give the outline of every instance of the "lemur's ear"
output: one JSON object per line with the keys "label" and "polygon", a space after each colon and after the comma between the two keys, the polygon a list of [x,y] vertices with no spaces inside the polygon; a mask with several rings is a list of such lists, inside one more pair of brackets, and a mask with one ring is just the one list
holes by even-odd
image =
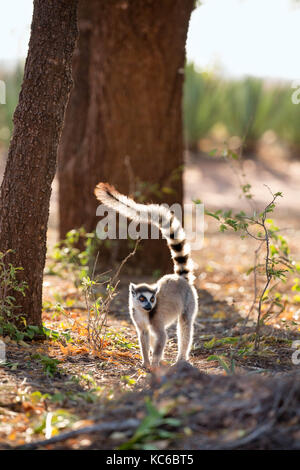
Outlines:
{"label": "lemur's ear", "polygon": [[131,294],[135,297],[136,296],[136,292],[135,288],[136,290],[136,285],[134,283],[130,283],[129,289]]}

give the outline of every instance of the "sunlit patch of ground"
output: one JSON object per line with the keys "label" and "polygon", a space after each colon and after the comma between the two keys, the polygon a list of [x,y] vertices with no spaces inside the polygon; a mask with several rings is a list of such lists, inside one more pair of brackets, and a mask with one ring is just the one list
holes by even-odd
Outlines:
{"label": "sunlit patch of ground", "polygon": [[[290,395],[291,404],[285,414],[279,410],[290,387],[289,377],[299,372],[299,366],[292,362],[292,342],[299,337],[300,304],[290,281],[277,287],[285,297],[284,310],[277,315],[276,309],[261,328],[261,342],[259,352],[253,349],[256,317],[256,310],[245,321],[253,300],[253,275],[246,276],[246,271],[252,265],[256,241],[242,238],[233,232],[220,233],[215,220],[206,217],[204,248],[192,255],[198,266],[196,284],[199,295],[199,314],[196,320],[191,362],[196,369],[174,371],[168,368],[175,362],[177,350],[176,327],[171,327],[165,357],[165,366],[152,377],[140,368],[141,361],[135,330],[128,315],[128,286],[130,279],[123,276],[119,289],[119,294],[112,303],[103,340],[98,349],[88,343],[87,310],[84,297],[68,278],[50,275],[44,276],[44,305],[43,320],[51,335],[46,341],[16,342],[5,338],[7,362],[0,367],[0,448],[14,447],[98,422],[123,421],[133,417],[140,421],[150,414],[155,426],[147,430],[147,435],[132,443],[133,430],[88,434],[47,448],[115,448],[121,445],[163,448],[208,448],[245,438],[247,443],[229,444],[233,447],[247,445],[253,448],[279,448],[295,441],[299,432],[299,401],[296,395]],[[201,198],[209,208],[241,207],[236,187],[224,165],[202,159],[197,167],[194,160],[188,165],[185,175],[187,183],[186,200]],[[287,201],[274,215],[275,222],[285,229],[293,257],[300,260],[298,206],[295,197],[296,166],[288,166],[275,176],[268,170],[258,171],[257,163],[253,162],[256,168],[251,175],[259,175],[257,185],[265,181],[272,189],[287,192]],[[55,212],[49,228],[49,242],[52,247],[57,237]],[[270,420],[271,413],[282,416],[284,426]],[[278,387],[278,395],[274,384],[277,377],[283,388]],[[258,277],[258,291],[263,285],[263,277]],[[260,428],[266,420],[270,428]],[[145,405],[148,398],[154,406]],[[276,177],[281,184],[275,187]],[[258,431],[257,438],[250,433]],[[293,380],[297,383],[299,373]]]}

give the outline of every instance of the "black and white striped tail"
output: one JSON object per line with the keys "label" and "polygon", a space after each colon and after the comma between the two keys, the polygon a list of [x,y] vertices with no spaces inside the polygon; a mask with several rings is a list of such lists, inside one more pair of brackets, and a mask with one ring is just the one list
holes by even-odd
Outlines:
{"label": "black and white striped tail", "polygon": [[98,200],[108,207],[113,209],[122,215],[140,223],[151,223],[159,228],[163,236],[167,241],[174,264],[174,273],[185,278],[192,284],[194,280],[193,269],[193,263],[190,256],[190,247],[186,239],[185,233],[180,222],[171,211],[162,205],[154,204],[140,204],[129,198],[121,194],[112,186],[107,183],[99,183],[96,187],[94,192]]}

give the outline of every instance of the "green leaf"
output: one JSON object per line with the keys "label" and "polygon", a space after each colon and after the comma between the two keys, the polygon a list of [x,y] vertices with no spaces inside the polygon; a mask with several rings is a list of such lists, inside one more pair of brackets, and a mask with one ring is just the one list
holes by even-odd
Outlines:
{"label": "green leaf", "polygon": [[273,245],[270,245],[270,250],[271,256],[275,256],[274,255],[279,253],[278,249]]}
{"label": "green leaf", "polygon": [[217,214],[216,216],[216,213],[212,213],[206,210],[205,209],[205,214],[214,218],[218,220],[220,220],[220,218]]}

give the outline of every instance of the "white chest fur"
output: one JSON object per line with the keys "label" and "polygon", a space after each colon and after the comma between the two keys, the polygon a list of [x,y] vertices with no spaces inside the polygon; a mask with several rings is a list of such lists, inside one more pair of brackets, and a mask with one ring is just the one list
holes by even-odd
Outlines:
{"label": "white chest fur", "polygon": [[149,314],[148,312],[144,310],[142,311],[136,308],[132,307],[131,306],[130,311],[131,317],[133,321],[140,329],[145,330],[149,328],[150,327]]}

